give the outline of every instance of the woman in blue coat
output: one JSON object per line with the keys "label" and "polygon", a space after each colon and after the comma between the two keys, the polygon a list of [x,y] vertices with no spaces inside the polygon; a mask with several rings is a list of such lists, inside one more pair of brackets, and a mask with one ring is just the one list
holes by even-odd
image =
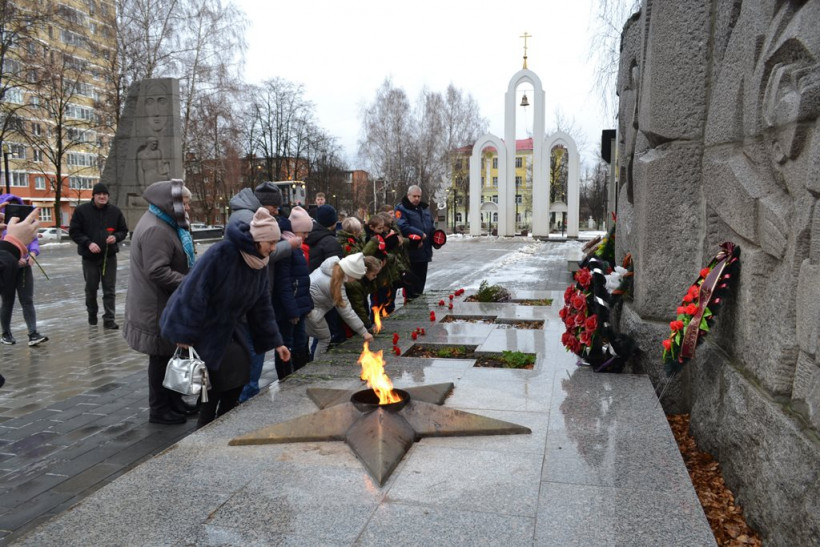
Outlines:
{"label": "woman in blue coat", "polygon": [[171,297],[161,317],[161,335],[182,348],[194,347],[207,366],[212,384],[207,403],[203,403],[199,416],[198,428],[235,407],[243,387],[249,379],[250,359],[245,343],[246,337],[237,329],[245,316],[255,352],[262,353],[274,348],[282,360],[289,361],[290,354],[276,325],[276,318],[271,302],[271,293],[267,267],[269,257],[280,237],[280,232],[276,221],[265,208],[259,207],[249,225],[243,222],[229,223],[224,240],[213,245],[195,264],[191,271]]}

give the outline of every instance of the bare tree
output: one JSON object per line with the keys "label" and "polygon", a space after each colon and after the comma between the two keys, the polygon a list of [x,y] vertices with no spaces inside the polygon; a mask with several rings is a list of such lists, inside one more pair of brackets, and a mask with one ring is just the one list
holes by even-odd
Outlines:
{"label": "bare tree", "polygon": [[609,166],[602,160],[600,160],[591,170],[587,170],[581,183],[580,192],[580,204],[581,210],[586,211],[595,221],[600,226],[605,224],[607,190],[607,186],[609,175]]}
{"label": "bare tree", "polygon": [[[88,176],[86,182],[99,175],[99,148],[97,143],[96,116],[92,107],[83,106],[89,92],[82,76],[91,68],[71,47],[60,51],[43,49],[38,59],[31,59],[30,70],[30,79],[37,82],[29,89],[33,99],[26,109],[28,117],[33,120],[31,129],[24,133],[25,139],[39,157],[40,161],[30,162],[30,166],[41,171],[50,181],[55,198],[54,202],[55,220],[58,226],[62,224],[60,216],[63,186],[67,180],[71,184],[72,177]],[[49,176],[47,167],[53,167],[54,177]]]}
{"label": "bare tree", "polygon": [[15,134],[21,138],[25,138],[25,109],[24,94],[33,82],[29,82],[30,66],[30,57],[43,48],[35,41],[45,23],[51,19],[53,11],[50,7],[34,3],[24,8],[11,0],[0,0],[0,147],[7,139],[7,135]]}
{"label": "bare tree", "polygon": [[595,64],[595,88],[599,94],[607,117],[614,122],[617,112],[616,85],[620,55],[621,35],[624,25],[630,16],[641,8],[642,0],[598,0],[592,39],[590,45],[589,55]]}
{"label": "bare tree", "polygon": [[[374,101],[362,111],[362,130],[363,138],[359,142],[359,157],[368,165],[371,176],[384,181],[384,193],[389,189],[402,190],[407,183],[414,182],[415,172],[412,163],[412,151],[414,139],[414,126],[410,103],[404,90],[394,87],[391,79],[387,77],[377,92]],[[374,211],[377,204],[374,197]]]}
{"label": "bare tree", "polygon": [[472,144],[486,130],[488,122],[481,117],[476,103],[470,95],[466,95],[451,84],[444,95],[425,89],[420,93],[415,109],[411,110],[405,91],[394,87],[389,77],[377,92],[374,100],[363,112],[362,132],[364,136],[360,142],[360,157],[366,161],[373,175],[383,181],[383,198],[392,190],[403,192],[408,184],[413,183],[421,186],[428,200],[444,200],[447,187],[453,179],[453,168],[459,154],[458,149]]}

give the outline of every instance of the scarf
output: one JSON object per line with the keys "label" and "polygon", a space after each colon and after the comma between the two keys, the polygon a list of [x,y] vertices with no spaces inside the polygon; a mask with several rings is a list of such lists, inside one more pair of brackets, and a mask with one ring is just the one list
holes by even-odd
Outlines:
{"label": "scarf", "polygon": [[240,250],[240,252],[247,265],[251,268],[255,270],[260,270],[265,267],[268,263],[270,257],[261,258],[253,255],[244,251]]}
{"label": "scarf", "polygon": [[192,237],[189,231],[178,226],[177,222],[169,215],[154,204],[149,204],[149,211],[168,224],[177,231],[177,234],[182,244],[183,249],[186,255],[189,268],[193,267],[195,259],[195,252]]}

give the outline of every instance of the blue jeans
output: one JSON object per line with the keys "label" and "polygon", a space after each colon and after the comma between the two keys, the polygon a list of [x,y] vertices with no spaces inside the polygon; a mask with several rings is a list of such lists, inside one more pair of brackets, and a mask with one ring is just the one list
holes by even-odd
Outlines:
{"label": "blue jeans", "polygon": [[265,358],[265,353],[259,354],[255,353],[250,330],[246,324],[239,326],[246,338],[250,359],[250,380],[244,387],[239,397],[239,403],[244,402],[259,393],[259,380],[261,376]]}

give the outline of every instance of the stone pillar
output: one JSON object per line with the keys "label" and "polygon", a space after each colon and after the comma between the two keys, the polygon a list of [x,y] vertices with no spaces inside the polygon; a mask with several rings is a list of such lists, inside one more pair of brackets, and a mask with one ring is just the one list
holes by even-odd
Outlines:
{"label": "stone pillar", "polygon": [[179,82],[173,78],[143,80],[132,85],[127,96],[125,106],[101,179],[111,191],[111,202],[118,206],[124,213],[129,229],[133,229],[147,206],[141,196],[145,188],[157,180],[184,179],[182,151],[181,123],[179,101]]}

